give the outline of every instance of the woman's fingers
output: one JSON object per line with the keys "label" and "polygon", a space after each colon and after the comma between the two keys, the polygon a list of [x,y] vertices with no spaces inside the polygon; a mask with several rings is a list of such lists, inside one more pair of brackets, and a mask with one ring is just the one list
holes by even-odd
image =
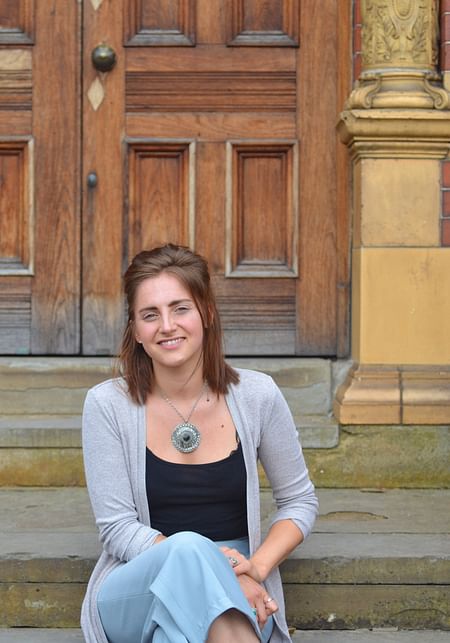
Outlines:
{"label": "woman's fingers", "polygon": [[253,578],[258,582],[262,582],[257,569],[254,564],[237,550],[233,548],[229,548],[225,546],[220,548],[228,559],[230,564],[235,571],[236,575],[247,574]]}
{"label": "woman's fingers", "polygon": [[274,614],[279,609],[275,599],[269,596],[268,596],[263,599],[263,600],[266,612],[270,615]]}
{"label": "woman's fingers", "polygon": [[262,600],[258,600],[255,605],[256,613],[257,620],[260,627],[262,629],[267,621],[268,615],[263,601]]}
{"label": "woman's fingers", "polygon": [[221,547],[221,549],[228,559],[230,564],[235,570],[237,574],[248,573],[251,567],[251,565],[246,557],[243,556],[240,552],[235,549],[226,547]]}

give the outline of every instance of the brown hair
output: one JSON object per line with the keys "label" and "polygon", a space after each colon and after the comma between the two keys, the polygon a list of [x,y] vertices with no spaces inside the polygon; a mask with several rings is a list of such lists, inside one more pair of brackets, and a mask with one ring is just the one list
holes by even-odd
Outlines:
{"label": "brown hair", "polygon": [[223,353],[221,325],[209,274],[207,262],[203,257],[186,247],[172,244],[167,245],[141,252],[134,257],[124,276],[124,287],[128,308],[128,322],[122,338],[117,370],[127,383],[129,394],[135,403],[143,404],[154,385],[154,376],[152,360],[136,340],[134,329],[134,313],[137,289],[142,282],[148,278],[155,277],[164,272],[175,275],[189,291],[196,305],[202,320],[204,330],[203,345],[203,378],[215,394],[227,393],[229,384],[239,382],[239,374],[225,362]]}

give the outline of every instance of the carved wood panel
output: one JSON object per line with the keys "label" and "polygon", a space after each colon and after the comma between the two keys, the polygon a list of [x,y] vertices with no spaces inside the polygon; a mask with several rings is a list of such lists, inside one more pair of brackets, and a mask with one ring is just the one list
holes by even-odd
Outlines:
{"label": "carved wood panel", "polygon": [[128,143],[128,201],[129,205],[127,222],[128,256],[129,260],[142,249],[170,241],[186,245],[194,245],[195,177],[195,143],[185,142],[141,141]]}
{"label": "carved wood panel", "polygon": [[260,72],[256,71],[242,72],[225,71],[197,72],[131,72],[127,72],[126,83],[127,111],[132,112],[161,111],[190,112],[273,112],[295,111],[296,103],[296,76],[294,72]]}
{"label": "carved wood panel", "polygon": [[31,110],[32,106],[32,55],[30,50],[14,48],[0,50],[0,110],[19,110],[24,111]]}
{"label": "carved wood panel", "polygon": [[167,0],[163,2],[155,2],[151,0],[132,0],[124,5],[125,38],[127,46],[195,46],[195,27],[196,11],[195,0]]}
{"label": "carved wood panel", "polygon": [[34,0],[0,0],[0,44],[29,44],[33,43],[34,37]]}
{"label": "carved wood panel", "polygon": [[9,277],[0,276],[0,354],[11,354],[28,355],[31,351],[31,277],[24,277],[19,280],[15,277],[12,281]]}
{"label": "carved wood panel", "polygon": [[254,46],[287,47],[298,46],[299,42],[300,12],[299,0],[232,0],[231,36],[228,44],[234,46]]}
{"label": "carved wood panel", "polygon": [[0,141],[0,245],[0,274],[20,275],[33,273],[33,226],[34,222],[33,211],[34,206],[33,195],[33,169],[32,140],[24,141]]}
{"label": "carved wood panel", "polygon": [[294,280],[274,279],[269,283],[264,279],[253,279],[244,286],[242,281],[232,279],[224,280],[217,277],[213,281],[225,336],[225,344],[228,354],[239,355],[262,355],[266,354],[295,355],[296,327],[296,285]]}
{"label": "carved wood panel", "polygon": [[298,205],[298,163],[297,144],[293,142],[250,142],[228,143],[227,182],[226,272],[227,277],[294,277],[298,276],[297,255]]}

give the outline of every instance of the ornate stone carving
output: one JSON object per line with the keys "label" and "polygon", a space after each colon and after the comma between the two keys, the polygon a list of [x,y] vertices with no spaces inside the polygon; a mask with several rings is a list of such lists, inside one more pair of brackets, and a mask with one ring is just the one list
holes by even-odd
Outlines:
{"label": "ornate stone carving", "polygon": [[438,34],[437,9],[435,0],[363,0],[363,68],[368,69],[404,66],[421,67],[432,71],[436,68],[438,57],[438,48],[437,44]]}
{"label": "ornate stone carving", "polygon": [[383,108],[450,109],[450,96],[442,86],[440,75],[437,70],[439,25],[438,20],[438,0],[362,0],[362,73],[346,107],[360,109]]}

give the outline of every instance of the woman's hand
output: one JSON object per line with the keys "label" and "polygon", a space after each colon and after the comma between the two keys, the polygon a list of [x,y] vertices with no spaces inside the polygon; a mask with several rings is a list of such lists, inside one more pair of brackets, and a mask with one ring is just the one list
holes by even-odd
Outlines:
{"label": "woman's hand", "polygon": [[256,582],[261,583],[263,579],[255,564],[244,556],[236,549],[224,546],[220,548],[228,559],[237,576],[242,574],[246,574],[255,580]]}
{"label": "woman's hand", "polygon": [[262,629],[266,623],[269,616],[273,615],[278,609],[276,601],[269,596],[263,585],[257,582],[245,573],[239,575],[237,578],[242,590],[254,612],[260,629]]}

